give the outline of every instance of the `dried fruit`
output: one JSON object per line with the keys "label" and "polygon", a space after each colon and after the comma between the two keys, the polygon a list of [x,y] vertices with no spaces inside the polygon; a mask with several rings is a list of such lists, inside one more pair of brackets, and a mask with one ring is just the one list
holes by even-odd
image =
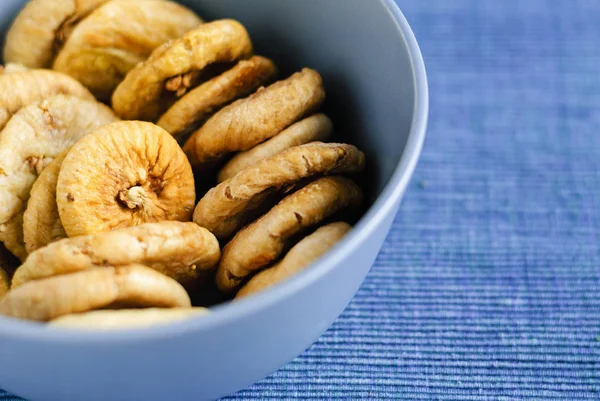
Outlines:
{"label": "dried fruit", "polygon": [[262,160],[273,156],[287,149],[315,141],[324,141],[328,139],[333,130],[333,125],[330,119],[323,114],[317,114],[304,119],[292,125],[269,140],[235,156],[222,168],[218,175],[218,182],[222,182],[232,177],[240,171]]}
{"label": "dried fruit", "polygon": [[47,70],[29,70],[24,72],[17,72],[6,74],[0,74],[0,131],[2,131],[12,116],[22,108],[36,102],[55,95],[71,95],[86,100],[95,100],[92,94],[80,83],[74,79],[64,74],[58,72]]}
{"label": "dried fruit", "polygon": [[250,274],[267,266],[276,260],[281,254],[290,238],[319,223],[328,217],[341,210],[348,208],[353,209],[357,207],[362,200],[362,192],[356,184],[349,179],[341,177],[324,177],[317,180],[285,198],[276,206],[263,216],[248,226],[239,231],[231,241],[224,247],[221,261],[217,270],[216,280],[218,288],[225,292],[231,292]]}
{"label": "dried fruit", "polygon": [[133,1],[129,0],[113,0],[96,9],[75,28],[54,62],[53,68],[74,77],[88,87],[97,98],[108,101],[114,90],[128,72],[141,62],[147,59],[154,49],[169,40],[177,38],[201,24],[202,20],[190,10],[174,2],[158,0]]}
{"label": "dried fruit", "polygon": [[245,99],[241,99],[222,109],[210,118],[202,127],[192,134],[184,146],[184,150],[193,166],[215,162],[231,152],[245,151],[277,134],[300,118],[314,111],[321,105],[325,98],[325,93],[321,76],[314,70],[305,68],[301,72],[294,74],[289,78],[262,89]]}
{"label": "dried fruit", "polygon": [[141,328],[171,323],[207,314],[209,309],[199,307],[191,308],[157,308],[135,309],[107,310],[99,310],[76,314],[65,315],[49,322],[50,326],[87,330],[119,330]]}
{"label": "dried fruit", "polygon": [[13,287],[18,287],[29,281],[105,266],[118,266],[139,263],[154,269],[186,285],[193,284],[215,268],[220,258],[220,249],[216,238],[207,230],[194,223],[186,223],[171,221],[164,221],[157,223],[148,223],[137,226],[118,229],[111,231],[60,240],[30,254],[26,261],[17,270],[13,279]]}
{"label": "dried fruit", "polygon": [[93,10],[108,0],[31,0],[16,18],[7,34],[4,52],[4,61],[9,62],[16,62],[31,68],[46,68],[50,67],[55,54],[60,48],[75,26]]}
{"label": "dried fruit", "polygon": [[351,145],[343,144],[314,142],[286,150],[268,159],[263,160],[243,170],[234,176],[207,192],[197,205],[194,212],[194,222],[210,230],[219,239],[227,238],[244,224],[246,214],[251,210],[259,206],[264,198],[270,191],[282,189],[302,179],[325,174],[359,172],[365,167],[365,155],[355,147]]}
{"label": "dried fruit", "polygon": [[138,225],[143,223],[167,220],[190,221],[195,201],[194,179],[191,167],[185,155],[173,137],[161,128],[147,122],[125,121],[108,125],[81,139],[70,151],[63,162],[57,184],[57,202],[60,216],[64,229],[70,237],[112,230],[116,228]]}
{"label": "dried fruit", "polygon": [[201,122],[205,120],[222,107],[239,98],[246,96],[271,80],[276,75],[276,68],[271,60],[259,56],[255,56],[249,59],[238,62],[233,68],[193,89],[179,100],[158,120],[157,125],[162,127],[176,137],[185,132],[190,130]]}
{"label": "dried fruit", "polygon": [[4,66],[0,66],[0,73],[9,74],[7,73],[24,72],[29,71],[29,68],[17,63],[9,63]]}
{"label": "dried fruit", "polygon": [[123,305],[141,307],[190,307],[191,303],[188,295],[184,288],[174,280],[142,265],[130,265],[119,267],[104,267],[30,282],[18,288],[13,289],[0,300],[0,314],[29,320],[48,321],[68,314],[84,312],[107,307]]}
{"label": "dried fruit", "polygon": [[162,45],[153,51],[148,59],[131,70],[115,91],[112,98],[113,106],[116,112],[125,119],[154,121],[180,97],[184,95],[196,82],[205,68],[216,63],[229,63],[252,56],[252,43],[245,28],[239,22],[232,20],[218,20],[201,26],[187,33],[180,38]]}
{"label": "dried fruit", "polygon": [[335,222],[322,227],[303,239],[290,249],[284,258],[276,264],[258,273],[253,277],[240,289],[236,295],[237,299],[263,290],[287,279],[294,275],[311,264],[341,240],[352,227],[344,222]]}
{"label": "dried fruit", "polygon": [[45,167],[62,151],[90,132],[101,126],[118,119],[108,107],[97,102],[84,100],[76,97],[59,95],[41,101],[24,108],[14,115],[0,134],[0,239],[10,251],[22,260],[27,256],[23,240],[23,214],[33,183]]}
{"label": "dried fruit", "polygon": [[8,292],[10,288],[10,284],[8,276],[6,272],[0,266],[0,299]]}
{"label": "dried fruit", "polygon": [[32,186],[29,200],[23,216],[23,237],[27,253],[29,254],[36,250],[60,239],[67,237],[61,222],[56,201],[56,188],[59,172],[63,161],[70,148],[60,153],[42,172]]}

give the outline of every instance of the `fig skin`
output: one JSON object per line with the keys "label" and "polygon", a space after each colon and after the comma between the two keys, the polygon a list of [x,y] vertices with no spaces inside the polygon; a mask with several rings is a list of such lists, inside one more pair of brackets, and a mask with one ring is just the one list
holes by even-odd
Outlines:
{"label": "fig skin", "polygon": [[229,70],[206,82],[193,89],[174,104],[160,118],[156,123],[177,138],[183,134],[195,130],[199,124],[203,122],[223,107],[234,101],[251,93],[275,77],[277,70],[272,61],[260,56],[254,56],[247,60],[242,60]]}
{"label": "fig skin", "polygon": [[39,69],[30,70],[10,73],[0,74],[0,132],[4,128],[13,115],[22,108],[50,97],[58,95],[69,95],[77,97],[81,99],[91,101],[95,100],[94,96],[80,83],[76,80],[69,76],[55,71]]}
{"label": "fig skin", "polygon": [[176,100],[184,95],[196,82],[200,74],[205,68],[217,63],[229,63],[252,57],[253,47],[248,33],[241,23],[234,20],[226,19],[203,24],[175,40],[165,43],[154,50],[148,59],[131,70],[113,93],[112,104],[116,113],[124,119],[133,120],[156,121]]}
{"label": "fig skin", "polygon": [[219,161],[230,153],[248,150],[262,142],[273,137],[286,128],[306,115],[310,114],[318,109],[325,99],[325,92],[321,76],[314,70],[306,68],[299,72],[294,74],[288,78],[261,89],[247,98],[238,100],[222,109],[214,115],[187,140],[184,146],[184,150],[193,166],[210,165]]}
{"label": "fig skin", "polygon": [[260,161],[276,155],[287,149],[312,142],[323,142],[330,138],[333,130],[333,125],[330,119],[323,114],[315,114],[292,125],[278,134],[274,137],[258,145],[247,151],[239,153],[232,157],[218,173],[217,180],[220,183],[234,176],[245,168],[255,164]]}
{"label": "fig skin", "polygon": [[108,107],[94,100],[90,101],[71,96],[58,95],[38,102],[24,108],[14,115],[0,134],[0,239],[10,251],[22,260],[27,256],[23,238],[23,216],[32,186],[37,178],[58,154],[95,129],[118,119]]}
{"label": "fig skin", "polygon": [[96,9],[75,28],[54,61],[53,69],[70,75],[85,85],[98,99],[108,102],[114,90],[130,70],[148,58],[154,49],[168,41],[180,37],[188,31],[202,24],[202,20],[190,10],[185,7],[170,1],[156,0],[113,0]]}
{"label": "fig skin", "polygon": [[353,228],[348,224],[344,222],[336,222],[324,226],[304,238],[291,248],[281,261],[266,269],[261,271],[251,278],[237,293],[235,298],[238,299],[264,290],[276,284],[288,279],[310,265],[333,247]]}
{"label": "fig skin", "polygon": [[191,222],[164,221],[156,223],[147,223],[142,225],[117,229],[110,231],[60,240],[30,254],[26,261],[18,268],[13,278],[13,287],[19,287],[27,282],[53,276],[72,273],[104,266],[118,266],[132,264],[142,264],[170,277],[187,286],[191,286],[200,282],[215,269],[220,257],[220,249],[218,241],[209,231]]}
{"label": "fig skin", "polygon": [[293,237],[318,224],[335,213],[345,210],[356,210],[362,201],[363,197],[362,191],[352,180],[342,177],[323,177],[312,182],[296,192],[286,197],[267,213],[251,224],[240,230],[230,242],[223,248],[222,256],[216,275],[216,282],[219,289],[226,293],[235,291],[247,276],[263,269],[278,259],[288,243]]}
{"label": "fig skin", "polygon": [[110,0],[31,0],[21,11],[15,19],[7,34],[4,50],[4,62],[9,63],[18,63],[30,68],[50,68],[57,52],[62,46],[76,25],[92,11]]}
{"label": "fig skin", "polygon": [[72,147],[62,164],[57,183],[57,202],[60,218],[67,235],[71,237],[113,230],[117,228],[167,220],[190,221],[195,203],[195,186],[191,167],[185,155],[173,137],[161,128],[151,123],[136,121],[123,121],[107,125],[84,137]]}
{"label": "fig skin", "polygon": [[193,307],[191,308],[156,308],[134,309],[104,310],[99,310],[82,313],[66,315],[49,322],[48,325],[52,327],[57,327],[82,330],[107,331],[144,328],[176,322],[186,319],[206,315],[210,311],[202,307]]}
{"label": "fig skin", "polygon": [[294,147],[259,162],[246,168],[231,178],[219,184],[207,192],[196,206],[194,213],[194,222],[210,230],[219,240],[227,240],[239,229],[248,222],[246,217],[255,209],[260,208],[274,191],[285,191],[302,181],[320,175],[343,173],[353,173],[362,171],[365,166],[365,155],[353,145],[334,143],[313,142],[308,144]]}
{"label": "fig skin", "polygon": [[0,315],[39,321],[48,321],[68,314],[84,312],[114,306],[127,305],[143,307],[191,307],[191,301],[185,289],[174,280],[143,265],[129,265],[118,267],[106,267],[33,281],[12,290],[0,300]]}
{"label": "fig skin", "polygon": [[31,188],[30,195],[23,217],[23,237],[27,253],[30,254],[36,250],[56,241],[68,237],[61,222],[56,201],[56,186],[60,169],[63,161],[70,149],[65,150],[54,159],[41,173]]}

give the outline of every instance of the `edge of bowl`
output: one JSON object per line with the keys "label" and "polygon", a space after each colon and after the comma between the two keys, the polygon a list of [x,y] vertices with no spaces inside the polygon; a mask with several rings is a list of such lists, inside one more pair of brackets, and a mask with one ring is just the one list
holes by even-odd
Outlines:
{"label": "edge of bowl", "polygon": [[394,0],[380,0],[392,16],[408,49],[413,73],[413,82],[415,93],[415,104],[412,116],[412,122],[406,146],[400,161],[389,181],[378,198],[347,236],[316,263],[285,282],[240,301],[226,303],[213,307],[210,314],[197,318],[155,327],[111,332],[94,332],[60,329],[49,329],[39,323],[0,317],[0,334],[6,336],[17,336],[31,340],[55,342],[86,343],[103,343],[151,340],[168,337],[185,332],[212,329],[276,303],[290,294],[298,291],[310,285],[339,264],[347,249],[359,246],[373,233],[384,218],[399,202],[411,179],[420,156],[426,133],[429,109],[428,82],[423,58],[415,36],[406,19]]}

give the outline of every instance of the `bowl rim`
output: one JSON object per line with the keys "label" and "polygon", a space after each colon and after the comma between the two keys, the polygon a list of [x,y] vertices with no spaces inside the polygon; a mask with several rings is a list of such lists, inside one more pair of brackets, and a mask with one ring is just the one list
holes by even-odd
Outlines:
{"label": "bowl rim", "polygon": [[25,340],[75,344],[81,343],[106,345],[112,343],[148,341],[167,338],[188,333],[214,329],[278,303],[281,300],[307,287],[340,264],[348,250],[359,246],[366,241],[400,201],[412,177],[422,150],[427,127],[429,108],[428,82],[422,54],[414,34],[405,17],[394,0],[379,0],[391,15],[408,50],[412,69],[415,98],[411,127],[403,154],[391,177],[373,204],[347,236],[315,263],[284,282],[240,300],[224,303],[213,307],[208,315],[154,327],[113,331],[94,331],[48,328],[42,323],[26,321],[0,316],[0,336],[13,337]]}

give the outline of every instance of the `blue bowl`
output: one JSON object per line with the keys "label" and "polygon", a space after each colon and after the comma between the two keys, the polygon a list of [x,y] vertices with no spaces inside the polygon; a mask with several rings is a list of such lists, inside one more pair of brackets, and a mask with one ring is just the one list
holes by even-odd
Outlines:
{"label": "blue bowl", "polygon": [[[326,109],[336,124],[337,140],[356,144],[367,153],[369,167],[367,183],[371,194],[370,207],[349,235],[316,263],[290,280],[254,296],[217,306],[209,316],[156,328],[99,334],[51,329],[39,324],[0,318],[0,387],[31,400],[89,401],[120,400],[207,400],[226,395],[249,385],[279,368],[299,354],[320,336],[348,304],[369,270],[385,238],[417,162],[425,135],[428,110],[427,80],[421,53],[408,23],[392,0],[252,0],[188,0],[183,2],[206,19],[229,17],[240,20],[249,30],[258,54],[273,57],[285,75],[306,66],[317,69],[323,76],[328,94]],[[25,0],[3,0],[0,12],[0,26],[6,28]]]}

